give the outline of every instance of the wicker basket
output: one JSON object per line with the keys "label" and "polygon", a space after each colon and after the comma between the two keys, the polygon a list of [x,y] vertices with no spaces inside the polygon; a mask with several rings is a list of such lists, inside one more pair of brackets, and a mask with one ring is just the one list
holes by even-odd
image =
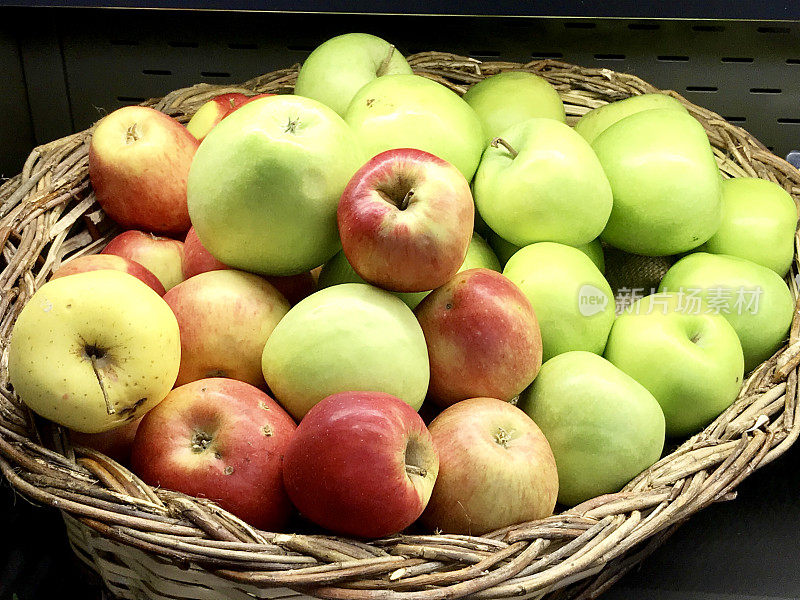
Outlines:
{"label": "wicker basket", "polygon": [[[71,446],[64,430],[33,417],[10,390],[7,374],[7,339],[22,306],[63,259],[100,250],[114,232],[95,203],[86,173],[89,130],[35,148],[20,174],[0,187],[0,443],[0,470],[16,490],[32,500],[62,510],[71,542],[78,556],[100,574],[112,592],[122,598],[165,598],[230,599],[308,597],[354,599],[557,598],[594,598],[660,544],[685,519],[712,502],[734,498],[736,485],[754,470],[781,455],[798,437],[798,378],[800,318],[795,314],[788,345],[754,371],[745,383],[738,400],[714,422],[614,494],[599,497],[544,520],[517,525],[479,538],[453,535],[401,535],[368,543],[323,535],[279,534],[257,531],[207,501],[149,487],[122,466],[89,449]],[[637,78],[604,69],[587,69],[559,62],[485,63],[445,53],[423,53],[408,58],[415,71],[462,93],[472,84],[501,70],[520,69],[541,74],[560,91],[570,120],[610,101],[659,90]],[[664,92],[680,100],[706,129],[724,177],[753,176],[775,181],[800,199],[800,173],[740,128],[670,92]],[[200,84],[145,103],[184,121],[203,103],[221,92],[290,92],[298,71],[295,67],[259,77],[234,88]],[[796,263],[789,283],[797,299]]]}

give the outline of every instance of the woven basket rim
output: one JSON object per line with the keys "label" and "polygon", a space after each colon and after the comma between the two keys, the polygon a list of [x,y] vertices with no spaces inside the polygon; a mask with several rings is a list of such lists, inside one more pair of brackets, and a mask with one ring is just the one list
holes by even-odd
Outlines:
{"label": "woven basket rim", "polygon": [[[740,481],[787,450],[800,434],[797,395],[800,319],[796,309],[787,344],[756,369],[745,382],[738,400],[709,426],[628,483],[619,493],[600,496],[544,520],[512,526],[480,537],[445,535],[399,535],[368,542],[327,535],[259,532],[207,501],[169,491],[152,489],[118,463],[91,449],[72,445],[63,429],[37,420],[15,397],[8,383],[7,356],[9,334],[21,307],[65,257],[97,252],[111,237],[88,184],[87,150],[92,128],[35,148],[19,174],[0,186],[0,246],[3,250],[0,283],[0,470],[16,491],[38,503],[58,508],[98,535],[184,566],[195,563],[207,569],[210,577],[259,588],[285,587],[323,598],[374,599],[497,598],[532,594],[539,597],[561,587],[558,598],[595,598],[654,549],[684,520],[712,502],[731,497]],[[500,71],[523,70],[543,76],[560,92],[571,121],[596,106],[641,93],[665,93],[679,100],[705,128],[724,177],[764,177],[781,184],[800,205],[800,171],[775,155],[743,129],[671,91],[660,90],[638,77],[605,69],[590,69],[550,59],[528,63],[486,62],[449,53],[427,52],[407,57],[414,71],[463,94],[470,85]],[[221,93],[291,93],[299,66],[295,65],[234,86],[198,84],[143,103],[185,122],[206,101]],[[798,299],[796,252],[789,285]]]}

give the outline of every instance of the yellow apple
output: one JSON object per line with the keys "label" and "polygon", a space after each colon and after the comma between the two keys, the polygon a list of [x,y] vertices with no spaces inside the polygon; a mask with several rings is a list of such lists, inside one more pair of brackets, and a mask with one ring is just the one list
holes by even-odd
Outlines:
{"label": "yellow apple", "polygon": [[175,383],[180,362],[180,340],[177,320],[164,300],[146,284],[129,274],[110,270],[98,270],[53,280],[41,287],[30,299],[21,312],[11,335],[8,358],[9,379],[22,401],[36,413],[57,423],[83,433],[103,432],[137,419],[163,399]]}

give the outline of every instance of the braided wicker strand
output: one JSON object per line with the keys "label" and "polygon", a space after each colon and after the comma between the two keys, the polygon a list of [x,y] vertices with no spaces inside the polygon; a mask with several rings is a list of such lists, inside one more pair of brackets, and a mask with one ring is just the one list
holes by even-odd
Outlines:
{"label": "braided wicker strand", "polygon": [[[583,600],[597,597],[665,540],[681,522],[710,503],[735,497],[735,487],[757,468],[779,457],[800,435],[798,412],[798,365],[800,361],[800,319],[796,313],[787,345],[752,373],[735,403],[711,424],[626,485],[620,492],[602,496],[537,522],[519,524],[481,537],[450,535],[400,535],[367,543],[333,536],[260,532],[205,500],[147,486],[124,467],[94,450],[71,445],[64,430],[34,418],[15,396],[8,383],[7,360],[9,332],[26,301],[64,259],[99,251],[116,231],[94,201],[86,168],[90,129],[35,148],[20,173],[0,186],[0,469],[18,493],[35,502],[62,510],[75,553],[98,571],[113,592],[125,598],[147,597],[228,598],[300,597],[304,594],[331,599],[397,600],[492,599],[515,597]],[[527,64],[484,62],[444,53],[430,52],[408,57],[414,71],[462,93],[472,84],[502,70],[524,70],[542,75],[561,93],[570,123],[589,110],[615,100],[642,93],[666,93],[681,101],[706,130],[724,177],[753,176],[775,181],[800,201],[800,173],[739,127],[671,92],[663,92],[636,77],[603,69],[588,69],[556,61],[539,61]],[[185,122],[206,101],[222,92],[291,93],[298,72],[296,66],[229,87],[199,84],[144,103]],[[797,299],[796,262],[789,285]]]}

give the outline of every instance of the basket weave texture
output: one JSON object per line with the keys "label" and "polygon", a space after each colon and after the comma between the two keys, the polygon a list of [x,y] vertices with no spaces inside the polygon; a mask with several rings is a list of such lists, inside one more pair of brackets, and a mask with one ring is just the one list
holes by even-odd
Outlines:
{"label": "basket weave texture", "polygon": [[[463,598],[595,598],[657,547],[684,520],[714,501],[734,499],[736,486],[754,470],[780,456],[798,438],[798,379],[800,319],[796,310],[787,345],[750,375],[735,403],[703,431],[695,435],[616,493],[598,497],[541,521],[520,524],[480,537],[449,535],[403,535],[367,542],[314,534],[278,534],[256,530],[205,500],[147,486],[127,469],[93,450],[71,445],[65,430],[35,418],[18,400],[8,382],[8,339],[17,315],[31,295],[65,259],[99,251],[116,232],[96,204],[88,179],[87,154],[90,129],[34,149],[20,173],[0,186],[0,468],[15,490],[30,500],[62,510],[70,539],[78,555],[100,573],[112,592],[126,598],[269,598],[310,596],[335,599],[392,599],[427,600]],[[560,92],[570,122],[594,107],[633,95],[662,92],[677,98],[705,128],[724,177],[753,176],[779,183],[799,202],[800,173],[740,128],[670,91],[664,92],[634,76],[547,60],[525,64],[478,61],[446,53],[430,52],[408,57],[413,70],[462,94],[472,84],[503,70],[526,70],[543,76]],[[223,92],[291,93],[298,72],[296,66],[255,78],[239,86],[196,85],[144,103],[185,122],[206,101]],[[788,283],[797,299],[796,260]]]}

